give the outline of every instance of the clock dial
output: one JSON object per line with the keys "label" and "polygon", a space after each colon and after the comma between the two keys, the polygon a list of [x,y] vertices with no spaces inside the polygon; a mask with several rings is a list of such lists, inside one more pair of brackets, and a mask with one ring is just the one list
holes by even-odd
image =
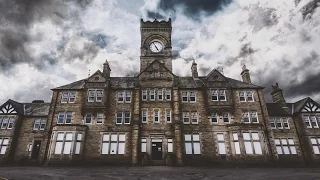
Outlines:
{"label": "clock dial", "polygon": [[163,46],[160,42],[156,41],[152,42],[151,42],[150,46],[150,50],[155,53],[161,52],[163,48]]}

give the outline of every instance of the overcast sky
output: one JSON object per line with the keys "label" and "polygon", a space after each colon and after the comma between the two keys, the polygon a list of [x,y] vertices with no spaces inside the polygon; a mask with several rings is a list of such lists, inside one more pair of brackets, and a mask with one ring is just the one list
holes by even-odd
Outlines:
{"label": "overcast sky", "polygon": [[147,20],[172,18],[173,24],[172,46],[174,50],[173,71],[178,76],[190,76],[191,61],[184,60],[193,57],[197,61],[200,75],[207,75],[213,68],[223,67],[224,75],[236,79],[240,80],[241,67],[244,63],[250,71],[252,83],[266,87],[264,91],[266,100],[271,101],[270,90],[271,85],[277,82],[284,91],[287,102],[293,102],[308,96],[320,103],[320,7],[320,0],[144,0],[30,0],[0,0],[0,102],[4,103],[8,98],[22,102],[29,102],[35,99],[51,100],[51,88],[67,84],[88,77],[88,71],[94,72],[102,67],[103,62],[108,58],[112,71],[111,76],[129,76],[139,72],[140,18]]}

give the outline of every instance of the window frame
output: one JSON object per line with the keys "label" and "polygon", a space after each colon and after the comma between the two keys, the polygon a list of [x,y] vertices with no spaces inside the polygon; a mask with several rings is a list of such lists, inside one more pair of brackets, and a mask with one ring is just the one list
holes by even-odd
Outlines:
{"label": "window frame", "polygon": [[163,90],[164,89],[160,88],[158,89],[157,90],[157,97],[158,101],[163,101],[164,99],[163,94]]}
{"label": "window frame", "polygon": [[[184,134],[184,138],[185,152],[186,155],[200,155],[202,154],[201,151],[201,138],[200,133],[191,133],[187,134]],[[191,154],[189,153],[187,154],[187,148],[186,144],[189,143],[191,143]],[[199,153],[196,154],[195,151],[195,144],[199,144]],[[188,140],[186,139],[186,135],[190,135],[190,140]],[[199,138],[199,140],[195,140],[195,136],[198,136]]]}
{"label": "window frame", "polygon": [[[147,123],[148,121],[148,109],[142,109],[141,112],[141,119],[142,123]],[[145,121],[144,119],[145,117]]]}
{"label": "window frame", "polygon": [[[124,91],[124,96],[125,94],[124,101],[126,103],[131,103],[132,101],[132,91]],[[126,99],[129,98],[128,100]]]}
{"label": "window frame", "polygon": [[[101,149],[100,154],[103,155],[125,155],[126,153],[126,139],[127,134],[125,133],[111,133],[106,132],[101,134]],[[112,148],[111,149],[113,143],[116,143],[116,152],[114,153],[111,152]],[[123,153],[119,153],[119,148],[121,143],[123,143],[123,148],[124,152]],[[107,153],[103,153],[104,144],[107,144]],[[112,140],[112,135],[116,135],[117,136],[117,140]],[[122,135],[124,136],[124,140],[120,140],[120,136]],[[108,136],[108,140],[104,140],[104,136]]]}
{"label": "window frame", "polygon": [[[191,111],[190,114],[190,120],[191,124],[198,124],[199,119],[198,116],[198,112],[196,111]],[[195,120],[197,121],[194,121]]]}
{"label": "window frame", "polygon": [[[141,97],[142,101],[147,101],[147,98],[148,94],[146,89],[143,89],[141,92]],[[145,97],[145,98],[144,99],[144,97]]]}
{"label": "window frame", "polygon": [[[220,89],[218,93],[219,93],[219,101],[227,101],[226,90],[222,89]],[[220,97],[225,97],[223,99]],[[221,93],[222,92],[224,93]]]}
{"label": "window frame", "polygon": [[[165,92],[166,97],[166,101],[171,101],[171,89],[166,89],[166,94]],[[168,97],[169,95],[169,99]]]}
{"label": "window frame", "polygon": [[[189,91],[188,95],[189,93],[189,96],[190,103],[196,103],[196,90],[191,90],[193,91]],[[194,100],[191,99],[194,98]]]}
{"label": "window frame", "polygon": [[[217,112],[213,112],[215,113],[211,113],[211,118],[210,116],[211,124],[218,124],[218,116]],[[214,123],[213,121],[214,117],[216,121]]]}
{"label": "window frame", "polygon": [[[170,113],[172,113],[171,110],[172,109],[165,109],[166,115],[166,123],[171,123],[172,121],[172,114]],[[169,122],[168,120],[169,117]]]}
{"label": "window frame", "polygon": [[[245,149],[245,153],[248,155],[263,155],[263,150],[261,145],[260,134],[259,132],[244,132],[242,133],[243,137],[244,145]],[[262,154],[258,154],[256,151],[255,142],[258,142],[259,144],[260,149],[261,153]],[[252,154],[248,153],[247,151],[246,142],[250,143]],[[251,139],[245,139],[245,138],[244,134],[249,134],[249,138]],[[253,135],[251,134],[257,134],[258,140],[253,138]]]}
{"label": "window frame", "polygon": [[0,137],[0,155],[2,155],[6,154],[9,144],[10,138],[8,137]]}
{"label": "window frame", "polygon": [[[320,137],[314,136],[312,136],[309,138],[312,149],[313,154],[316,155],[320,155]],[[318,152],[315,152],[315,146],[318,150]],[[315,141],[315,143],[313,143],[312,139],[316,140]]]}
{"label": "window frame", "polygon": [[[183,123],[186,124],[190,124],[190,112],[186,111],[185,111],[183,112],[182,113],[183,118],[182,116],[183,119]],[[185,119],[188,119],[188,121],[185,121]]]}
{"label": "window frame", "polygon": [[[296,147],[295,146],[294,139],[292,138],[275,138],[274,140],[276,148],[276,151],[278,155],[297,155]],[[284,149],[286,149],[283,147],[286,147],[289,153],[286,154]],[[288,140],[292,140],[293,144],[290,144],[290,141]],[[282,149],[281,150],[281,153],[279,153],[279,149],[278,148]],[[283,141],[281,140],[285,140],[286,142],[287,143],[283,143]],[[292,150],[293,148],[295,153],[292,152]],[[277,143],[278,142],[280,143]]]}
{"label": "window frame", "polygon": [[[149,96],[150,101],[155,101],[156,97],[155,99],[156,96],[155,89],[149,89],[149,93],[150,91]],[[152,97],[153,97],[153,98],[152,99]]]}
{"label": "window frame", "polygon": [[[102,102],[104,92],[103,89],[96,89],[96,91],[95,96],[96,94],[95,98],[95,102]],[[102,93],[97,93],[100,92]],[[102,99],[97,99],[100,98]]]}
{"label": "window frame", "polygon": [[[188,91],[181,91],[181,97],[182,103],[187,103],[188,101]],[[183,99],[186,98],[186,100]]]}
{"label": "window frame", "polygon": [[[228,112],[223,112],[222,115],[223,123],[228,124],[230,124],[230,113]],[[227,122],[225,121],[226,117],[228,121]],[[227,115],[227,117],[224,116]]]}
{"label": "window frame", "polygon": [[[160,109],[153,109],[153,123],[155,124],[159,124],[160,122]],[[156,120],[157,117],[157,122]]]}
{"label": "window frame", "polygon": [[[96,117],[96,124],[103,124],[104,122],[104,113],[102,112],[97,112]],[[101,122],[97,120],[101,119]],[[101,115],[101,117],[98,116]]]}
{"label": "window frame", "polygon": [[[93,114],[91,112],[87,112],[84,119],[84,124],[92,124]],[[89,118],[90,116],[90,121],[89,122],[86,120],[89,120],[88,116]]]}
{"label": "window frame", "polygon": [[[211,89],[211,101],[219,101],[219,90],[217,89]],[[213,98],[216,97],[216,100]]]}
{"label": "window frame", "polygon": [[[95,102],[96,93],[95,89],[88,89],[88,94],[87,92],[88,96],[88,100],[87,98],[88,102]],[[93,98],[91,101],[90,98]]]}
{"label": "window frame", "polygon": [[131,112],[129,111],[124,111],[126,112],[122,112],[124,113],[123,118],[124,118],[123,121],[124,124],[130,124],[131,122]]}

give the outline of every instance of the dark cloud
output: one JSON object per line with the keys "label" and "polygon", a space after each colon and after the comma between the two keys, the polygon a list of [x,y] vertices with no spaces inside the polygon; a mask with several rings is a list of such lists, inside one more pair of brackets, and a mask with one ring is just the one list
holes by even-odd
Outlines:
{"label": "dark cloud", "polygon": [[201,74],[205,76],[209,73],[212,69],[206,66],[200,65],[199,69],[200,73],[198,74]]}
{"label": "dark cloud", "polygon": [[[0,70],[4,71],[10,69],[15,64],[24,62],[39,68],[43,67],[49,64],[53,64],[55,62],[54,58],[36,59],[32,56],[32,52],[28,47],[30,43],[37,42],[44,40],[44,36],[48,36],[48,34],[44,35],[40,34],[35,35],[30,32],[32,29],[34,24],[48,21],[57,26],[61,26],[65,20],[76,20],[79,16],[79,12],[70,10],[75,8],[69,8],[74,5],[80,9],[86,8],[93,0],[67,0],[63,1],[57,0],[0,0]],[[52,56],[52,54],[47,55],[41,55],[41,57]]]}
{"label": "dark cloud", "polygon": [[312,96],[312,94],[315,94],[320,93],[320,72],[318,72],[318,73],[310,75],[306,77],[305,78],[303,82],[290,84],[290,87],[286,87],[285,89],[287,96],[292,97],[300,95],[308,96]]}
{"label": "dark cloud", "polygon": [[278,19],[275,12],[276,12],[276,9],[270,8],[264,8],[260,7],[257,5],[256,4],[254,9],[253,7],[251,13],[250,11],[250,16],[248,20],[248,21],[252,26],[253,24],[253,32],[256,32],[260,30],[265,27],[269,27],[274,25],[278,23]]}
{"label": "dark cloud", "polygon": [[164,19],[166,18],[159,13],[148,11],[147,12],[147,17],[154,19]]}
{"label": "dark cloud", "polygon": [[196,17],[202,13],[209,14],[210,14],[222,9],[222,7],[227,5],[231,3],[233,1],[231,0],[161,0],[160,3],[160,8],[165,11],[174,11],[178,7],[184,7],[184,13],[188,16],[192,18],[198,18]]}

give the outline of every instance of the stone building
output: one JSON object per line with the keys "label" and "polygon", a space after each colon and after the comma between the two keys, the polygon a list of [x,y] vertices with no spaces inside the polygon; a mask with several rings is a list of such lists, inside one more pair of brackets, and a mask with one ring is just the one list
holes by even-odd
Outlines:
{"label": "stone building", "polygon": [[[320,141],[314,121],[314,117],[319,118],[319,105],[315,102],[308,98],[295,103],[286,103],[281,90],[278,85],[274,86],[272,94],[275,103],[264,103],[263,87],[252,84],[249,71],[244,65],[239,72],[243,81],[236,80],[226,77],[219,70],[215,69],[205,76],[198,76],[197,64],[194,59],[190,69],[192,76],[188,77],[179,77],[172,72],[171,20],[167,21],[141,21],[141,40],[140,73],[133,77],[112,77],[108,60],[103,65],[103,71],[98,70],[88,78],[52,89],[53,93],[51,102],[47,103],[36,101],[32,103],[20,103],[10,100],[0,107],[0,161],[4,163],[46,164],[63,163],[157,165],[200,165],[211,164],[256,163],[268,164],[281,161],[288,162],[294,161],[309,162],[317,161]],[[305,127],[308,121],[310,126]]]}

